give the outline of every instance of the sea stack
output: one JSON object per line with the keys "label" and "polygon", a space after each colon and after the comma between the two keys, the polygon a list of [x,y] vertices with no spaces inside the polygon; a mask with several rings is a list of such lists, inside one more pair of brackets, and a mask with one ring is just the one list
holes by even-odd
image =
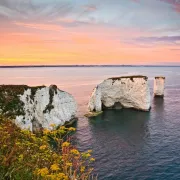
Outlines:
{"label": "sea stack", "polygon": [[66,92],[59,90],[56,85],[51,85],[50,87],[42,86],[35,87],[31,87],[24,85],[0,85],[0,114],[14,120],[15,124],[22,129],[26,129],[34,132],[44,128],[48,129],[52,129],[52,123],[54,127],[55,126],[63,125],[67,122],[73,121],[76,117],[77,105],[72,95]]}
{"label": "sea stack", "polygon": [[165,77],[161,76],[157,77],[155,77],[154,82],[154,96],[157,97],[164,97],[165,82]]}
{"label": "sea stack", "polygon": [[88,106],[89,111],[92,112],[99,112],[107,108],[114,108],[118,109],[123,108],[133,108],[139,110],[145,111],[149,111],[150,109],[150,92],[148,82],[148,77],[140,75],[134,75],[136,76],[131,76],[113,77],[105,80],[96,87],[92,93]]}

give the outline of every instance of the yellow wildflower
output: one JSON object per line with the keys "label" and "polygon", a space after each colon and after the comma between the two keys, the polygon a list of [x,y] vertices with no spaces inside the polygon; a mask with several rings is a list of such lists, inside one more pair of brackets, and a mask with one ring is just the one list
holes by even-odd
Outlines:
{"label": "yellow wildflower", "polygon": [[57,176],[58,180],[68,180],[68,178],[64,173],[61,173],[57,174]]}
{"label": "yellow wildflower", "polygon": [[51,136],[56,136],[57,135],[57,131],[54,130],[50,132]]}
{"label": "yellow wildflower", "polygon": [[42,150],[46,149],[48,147],[46,145],[42,145],[42,147],[41,145],[39,149]]}
{"label": "yellow wildflower", "polygon": [[75,131],[76,129],[72,127],[71,127],[67,130],[71,131]]}
{"label": "yellow wildflower", "polygon": [[83,172],[85,171],[85,166],[81,166],[80,171]]}
{"label": "yellow wildflower", "polygon": [[91,158],[90,161],[93,162],[96,160],[93,158]]}
{"label": "yellow wildflower", "polygon": [[65,126],[61,126],[60,128],[61,130],[65,130]]}
{"label": "yellow wildflower", "polygon": [[72,166],[72,163],[66,163],[67,166],[70,167]]}
{"label": "yellow wildflower", "polygon": [[58,165],[59,164],[53,164],[52,166],[51,164],[51,169],[52,171],[56,171],[60,169]]}
{"label": "yellow wildflower", "polygon": [[79,155],[80,154],[78,150],[74,149],[73,148],[70,152],[75,155]]}
{"label": "yellow wildflower", "polygon": [[86,152],[91,153],[92,153],[92,150],[89,150]]}
{"label": "yellow wildflower", "polygon": [[45,176],[49,173],[48,168],[43,168],[38,170],[38,175],[42,176],[43,178]]}
{"label": "yellow wildflower", "polygon": [[82,157],[87,159],[88,158],[92,155],[89,153],[82,153]]}
{"label": "yellow wildflower", "polygon": [[86,157],[90,157],[91,155],[92,154],[88,153],[87,152]]}
{"label": "yellow wildflower", "polygon": [[62,147],[67,147],[71,144],[68,142],[64,142],[62,145]]}
{"label": "yellow wildflower", "polygon": [[50,130],[46,129],[44,129],[43,132],[44,135],[48,135],[50,132]]}

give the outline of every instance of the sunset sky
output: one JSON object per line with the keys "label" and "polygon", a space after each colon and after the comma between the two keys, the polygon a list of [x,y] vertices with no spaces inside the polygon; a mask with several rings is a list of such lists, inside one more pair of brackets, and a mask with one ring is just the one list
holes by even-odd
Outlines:
{"label": "sunset sky", "polygon": [[149,64],[180,65],[180,0],[0,0],[0,65],[21,65],[70,64]]}

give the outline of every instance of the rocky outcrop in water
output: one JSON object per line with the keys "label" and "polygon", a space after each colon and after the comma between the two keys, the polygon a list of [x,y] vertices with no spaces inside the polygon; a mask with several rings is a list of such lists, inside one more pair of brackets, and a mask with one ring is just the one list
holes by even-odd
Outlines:
{"label": "rocky outcrop in water", "polygon": [[63,125],[67,122],[69,122],[76,117],[77,107],[76,103],[73,97],[69,93],[59,90],[54,84],[49,87],[41,86],[35,87],[31,87],[24,85],[0,85],[0,114],[4,115],[13,119],[16,125],[23,129],[28,129],[32,131],[36,131],[44,128],[51,129],[51,125],[53,124],[56,126]]}
{"label": "rocky outcrop in water", "polygon": [[154,82],[154,96],[157,97],[164,97],[165,82],[165,77],[159,76],[160,77],[155,77]]}
{"label": "rocky outcrop in water", "polygon": [[107,108],[114,108],[118,109],[123,108],[132,108],[145,111],[149,111],[150,107],[150,93],[148,83],[148,78],[145,76],[124,76],[120,77],[117,77],[106,79],[95,88],[90,98],[89,105],[88,103],[88,108],[90,112],[99,112]]}

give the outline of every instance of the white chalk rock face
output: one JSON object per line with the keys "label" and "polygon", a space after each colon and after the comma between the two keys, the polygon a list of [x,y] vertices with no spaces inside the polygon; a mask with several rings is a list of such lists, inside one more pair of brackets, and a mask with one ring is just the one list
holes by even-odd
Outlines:
{"label": "white chalk rock face", "polygon": [[[48,129],[52,129],[52,123],[56,126],[63,125],[68,122],[76,118],[77,109],[77,105],[72,95],[66,92],[60,90],[54,85],[47,87],[43,86],[39,87],[33,87],[17,85],[10,85],[4,86],[0,86],[1,93],[0,96],[1,96],[0,100],[2,99],[2,103],[0,102],[0,107],[2,114],[3,114],[9,117],[13,117],[16,125],[23,129],[27,129],[32,131],[36,131],[44,128]],[[9,98],[11,102],[6,103]],[[15,102],[13,107],[12,104],[13,102]]]}
{"label": "white chalk rock face", "polygon": [[[41,128],[52,129],[51,125],[53,124],[57,126],[62,125],[66,122],[70,121],[74,118],[75,118],[77,110],[77,105],[73,97],[69,93],[62,91],[58,89],[54,86],[49,86],[51,87],[45,87],[38,90],[36,92],[33,100],[30,98],[31,94],[31,89],[27,89],[24,93],[24,94],[20,96],[20,100],[24,103],[24,109],[25,115],[23,116],[17,116],[15,122],[19,126],[24,129],[29,129],[33,131],[35,131]],[[25,122],[23,122],[23,119],[25,119]]]}
{"label": "white chalk rock face", "polygon": [[88,106],[89,111],[92,112],[98,112],[104,110],[102,109],[111,108],[118,108],[118,109],[123,107],[126,108],[132,108],[145,111],[149,111],[150,107],[150,92],[148,82],[148,78],[145,76],[123,76],[121,77],[110,78],[106,80],[105,80],[95,88],[91,96]]}
{"label": "white chalk rock face", "polygon": [[155,77],[154,82],[154,96],[157,97],[155,96],[164,97],[165,82],[165,77],[161,77],[163,76],[159,77]]}

